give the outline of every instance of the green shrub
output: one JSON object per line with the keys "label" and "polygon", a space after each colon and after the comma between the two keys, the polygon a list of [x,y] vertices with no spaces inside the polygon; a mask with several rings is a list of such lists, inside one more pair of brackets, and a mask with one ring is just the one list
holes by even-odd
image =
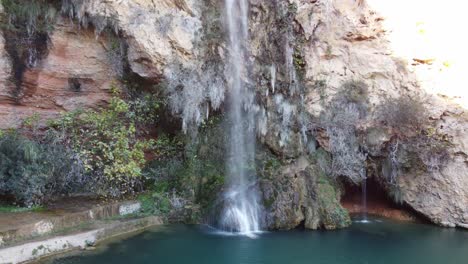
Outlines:
{"label": "green shrub", "polygon": [[[160,101],[155,96],[143,94],[128,102],[123,100],[117,87],[112,87],[113,96],[107,107],[94,110],[78,110],[66,113],[60,118],[56,120],[49,120],[47,129],[38,131],[37,124],[38,116],[34,115],[25,119],[21,131],[11,132],[0,132],[0,195],[10,196],[18,203],[29,205],[39,204],[56,194],[82,191],[94,193],[99,195],[117,197],[143,188],[144,179],[142,170],[146,163],[145,152],[152,149],[152,156],[158,161],[164,156],[176,155],[178,146],[171,146],[176,142],[162,137],[157,140],[145,139],[149,133],[147,129],[157,121]],[[33,135],[29,139],[18,134]]]}
{"label": "green shrub", "polygon": [[144,176],[148,179],[153,182],[153,188],[163,193],[168,193],[175,192],[176,196],[180,197],[187,201],[201,205],[202,209],[206,209],[210,207],[224,185],[224,171],[225,167],[224,158],[224,138],[225,136],[221,119],[217,117],[213,117],[204,123],[199,132],[194,138],[190,136],[169,138],[164,136],[159,138],[156,144],[156,148],[157,158],[147,165],[144,171]]}
{"label": "green shrub", "polygon": [[[142,169],[146,162],[145,151],[154,149],[155,141],[138,138],[136,127],[141,116],[152,117],[146,114],[137,107],[132,110],[132,104],[121,99],[118,92],[114,89],[115,94],[111,99],[108,107],[98,110],[78,111],[67,113],[60,119],[50,123],[56,131],[59,131],[67,137],[63,140],[70,142],[74,149],[79,153],[87,173],[93,175],[99,183],[95,191],[102,195],[118,196],[133,191],[141,181]],[[157,108],[157,105],[151,106]]]}
{"label": "green shrub", "polygon": [[8,133],[0,138],[0,194],[12,197],[14,201],[18,204],[29,206],[41,204],[45,200],[56,194],[67,192],[81,185],[83,180],[81,163],[73,151],[61,145],[50,142],[39,143],[20,136],[17,134]]}
{"label": "green shrub", "polygon": [[141,213],[144,215],[167,215],[171,210],[172,206],[169,198],[167,194],[168,193],[152,192],[151,193],[141,194],[138,198],[141,204]]}

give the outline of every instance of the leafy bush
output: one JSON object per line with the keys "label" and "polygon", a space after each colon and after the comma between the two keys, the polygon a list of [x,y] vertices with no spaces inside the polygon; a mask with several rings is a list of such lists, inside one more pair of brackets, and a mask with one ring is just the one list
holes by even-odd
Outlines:
{"label": "leafy bush", "polygon": [[154,187],[158,192],[167,193],[175,192],[177,196],[182,198],[187,201],[201,205],[203,209],[209,208],[216,199],[224,184],[225,165],[224,161],[225,147],[224,141],[225,137],[224,129],[220,119],[214,116],[205,122],[197,135],[193,137],[189,136],[169,138],[170,137],[160,137],[156,145],[158,156],[160,157],[148,164],[144,171],[145,177],[153,181]]}
{"label": "leafy bush", "polygon": [[[178,148],[173,141],[168,141],[163,137],[157,140],[145,139],[149,135],[148,127],[153,125],[158,119],[160,100],[153,95],[141,94],[134,99],[127,102],[123,100],[117,87],[112,87],[113,96],[110,101],[108,107],[95,110],[78,110],[66,113],[60,118],[56,120],[49,120],[47,129],[39,130],[37,123],[39,118],[36,114],[25,119],[21,130],[14,133],[0,131],[0,195],[11,196],[16,202],[28,205],[39,204],[56,194],[80,191],[92,192],[99,195],[117,197],[136,190],[141,190],[144,179],[142,170],[146,163],[145,152],[149,150],[155,150],[150,154],[157,160],[166,155],[176,155]],[[29,137],[19,136],[20,133]]]}
{"label": "leafy bush", "polygon": [[160,99],[160,94],[137,93],[130,98],[126,101],[128,105],[128,110],[125,115],[129,120],[133,120],[135,122],[135,126],[141,131],[145,130],[146,126],[150,125],[151,126],[156,124],[159,118],[159,114],[162,106],[166,103]]}
{"label": "leafy bush", "polygon": [[16,203],[28,206],[41,204],[45,200],[56,194],[63,193],[79,187],[85,181],[82,174],[83,168],[78,156],[71,150],[61,145],[50,142],[39,143],[28,139],[13,133],[8,133],[0,137],[0,195],[11,196]]}
{"label": "leafy bush", "polygon": [[[91,110],[66,113],[62,118],[51,123],[55,130],[65,135],[64,141],[69,142],[79,154],[83,162],[86,172],[93,175],[98,183],[95,191],[102,195],[118,196],[133,191],[141,181],[142,169],[146,162],[145,157],[145,151],[153,149],[156,141],[138,138],[136,126],[141,118],[153,117],[147,114],[138,107],[135,102],[129,103],[120,98],[117,89],[113,89],[115,93],[108,107],[97,111]],[[158,107],[158,105],[152,105],[151,111]]]}
{"label": "leafy bush", "polygon": [[154,192],[145,194],[139,196],[138,199],[141,203],[142,209],[141,207],[141,212],[145,215],[164,215],[169,213],[171,209],[171,204],[170,200],[167,196],[167,194],[158,192]]}

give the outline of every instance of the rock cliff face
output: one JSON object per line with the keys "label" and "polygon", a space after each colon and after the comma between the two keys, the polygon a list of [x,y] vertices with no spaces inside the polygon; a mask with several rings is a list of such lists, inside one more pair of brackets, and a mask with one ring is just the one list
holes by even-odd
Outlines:
{"label": "rock cliff face", "polygon": [[60,19],[55,26],[55,31],[50,35],[51,47],[46,58],[40,61],[36,67],[27,69],[24,73],[19,93],[14,92],[17,88],[12,82],[11,71],[11,64],[7,53],[2,48],[2,68],[0,90],[0,128],[18,127],[24,119],[38,113],[42,120],[56,117],[60,112],[73,110],[79,108],[91,108],[106,104],[110,96],[108,91],[111,83],[117,80],[108,56],[105,38],[97,39],[91,30],[81,30],[67,19]]}
{"label": "rock cliff face", "polygon": [[318,166],[305,157],[301,157],[295,162],[289,165],[281,167],[271,178],[263,178],[260,183],[265,207],[265,224],[271,229],[292,229],[299,226],[302,226],[308,229],[316,229],[320,228],[331,229],[342,228],[350,225],[351,221],[349,215],[339,202],[341,195],[338,188],[332,185],[325,175]]}
{"label": "rock cliff face", "polygon": [[[436,77],[444,68],[431,67],[433,59],[428,57],[398,56],[392,46],[391,30],[385,21],[389,20],[373,1],[337,0],[308,0],[268,1],[250,0],[250,56],[246,59],[250,65],[248,76],[256,92],[250,110],[256,112],[258,139],[287,164],[270,179],[262,179],[260,183],[266,208],[265,221],[270,228],[290,229],[302,223],[309,228],[323,226],[327,228],[340,227],[350,223],[346,213],[333,215],[331,208],[342,210],[339,204],[340,187],[329,182],[351,182],[357,185],[364,177],[375,177],[395,200],[406,204],[439,225],[468,227],[468,120],[466,111],[452,96],[430,93],[425,88],[430,82],[419,75]],[[106,102],[111,82],[118,82],[122,74],[133,74],[149,83],[163,87],[173,114],[183,119],[183,130],[196,127],[214,111],[221,109],[225,98],[224,71],[225,48],[222,1],[162,0],[97,1],[89,0],[65,0],[63,4],[64,17],[59,18],[50,39],[51,45],[46,57],[25,72],[20,98],[15,98],[12,94],[10,58],[4,48],[4,39],[0,38],[0,128],[17,127],[25,117],[38,113],[46,119],[79,107],[93,107]],[[124,48],[118,61],[113,60],[112,52],[115,40]],[[276,186],[275,182],[282,182],[284,187]]]}
{"label": "rock cliff face", "polygon": [[[437,120],[437,130],[449,137],[451,144],[448,161],[444,165],[437,169],[421,172],[414,168],[404,173],[399,177],[398,182],[403,196],[402,200],[417,211],[426,216],[432,221],[440,225],[452,227],[457,226],[467,228],[468,214],[468,189],[467,150],[468,116],[464,110],[448,108]],[[405,155],[405,150],[402,150],[401,156]],[[437,156],[436,151],[430,155]],[[406,163],[402,160],[402,164]]]}

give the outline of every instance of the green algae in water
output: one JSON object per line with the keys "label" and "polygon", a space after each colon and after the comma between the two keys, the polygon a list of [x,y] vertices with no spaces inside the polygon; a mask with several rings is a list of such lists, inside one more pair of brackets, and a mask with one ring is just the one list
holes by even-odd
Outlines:
{"label": "green algae in water", "polygon": [[468,263],[468,231],[456,229],[445,229],[427,225],[395,222],[384,220],[371,220],[371,223],[355,223],[349,228],[336,231],[304,231],[298,230],[283,232],[270,232],[262,234],[255,238],[217,234],[205,227],[176,225],[157,228],[126,240],[110,244],[107,248],[93,254],[70,257],[53,261],[54,264],[90,263],[110,263],[117,264],[121,263],[216,264],[304,264],[308,263],[321,264],[455,264]]}

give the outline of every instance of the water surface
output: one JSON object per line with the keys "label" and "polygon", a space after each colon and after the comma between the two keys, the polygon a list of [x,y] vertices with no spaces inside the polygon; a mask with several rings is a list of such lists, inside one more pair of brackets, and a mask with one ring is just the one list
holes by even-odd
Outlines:
{"label": "water surface", "polygon": [[367,223],[360,223],[356,222],[349,228],[336,231],[303,231],[299,230],[284,232],[272,232],[261,234],[254,238],[239,236],[229,236],[214,232],[206,227],[198,226],[173,225],[156,228],[126,240],[110,244],[105,248],[87,255],[75,256],[53,261],[57,264],[88,263],[107,263],[118,264],[122,263],[191,264],[301,264],[305,263],[322,264],[459,264],[468,263],[468,231],[456,229],[444,229],[428,225],[396,222],[374,219]]}

